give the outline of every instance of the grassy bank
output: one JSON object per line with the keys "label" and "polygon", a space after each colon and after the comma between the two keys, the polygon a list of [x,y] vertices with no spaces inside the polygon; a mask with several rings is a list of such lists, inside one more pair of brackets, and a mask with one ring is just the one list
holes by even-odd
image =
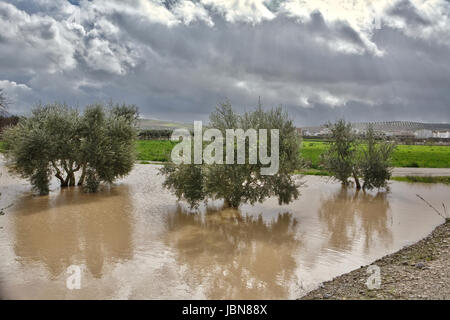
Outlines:
{"label": "grassy bank", "polygon": [[311,168],[309,169],[304,169],[296,171],[295,170],[295,174],[309,175],[320,176],[330,176],[332,175],[328,172],[327,171],[318,169]]}
{"label": "grassy bank", "polygon": [[448,176],[406,176],[404,177],[392,177],[391,179],[393,180],[405,182],[411,182],[430,183],[439,183],[450,184],[450,177]]}
{"label": "grassy bank", "polygon": [[[396,181],[414,183],[439,183],[446,184],[450,185],[450,176],[395,176],[390,179]],[[330,176],[330,173],[322,170],[314,169],[306,169],[302,170],[299,170],[294,173],[299,174],[308,175],[323,176]]]}
{"label": "grassy bank", "polygon": [[[398,145],[393,155],[392,164],[395,167],[411,167],[434,168],[450,168],[450,147],[446,146],[426,146],[404,145]],[[137,142],[138,160],[157,161],[168,161],[170,157],[170,153],[175,143],[170,141],[141,140]],[[327,149],[327,143],[320,141],[305,141],[302,146],[301,153],[304,158],[308,163],[311,169],[319,169],[320,161],[320,155]],[[319,174],[318,170],[311,174]],[[323,175],[325,173],[319,173]]]}

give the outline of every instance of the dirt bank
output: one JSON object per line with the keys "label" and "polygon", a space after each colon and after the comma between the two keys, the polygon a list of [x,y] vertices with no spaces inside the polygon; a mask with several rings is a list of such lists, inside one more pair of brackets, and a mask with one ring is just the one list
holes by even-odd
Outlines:
{"label": "dirt bank", "polygon": [[393,254],[383,257],[372,264],[380,267],[381,273],[381,284],[380,289],[369,290],[366,285],[367,278],[371,275],[367,274],[367,266],[363,267],[324,283],[320,287],[301,298],[306,300],[313,299],[450,299],[450,220],[447,218],[447,222],[439,226],[426,238]]}

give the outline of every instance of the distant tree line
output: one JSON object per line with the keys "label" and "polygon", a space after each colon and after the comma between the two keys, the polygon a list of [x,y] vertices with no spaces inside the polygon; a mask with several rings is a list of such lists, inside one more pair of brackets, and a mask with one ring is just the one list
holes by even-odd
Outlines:
{"label": "distant tree line", "polygon": [[[147,129],[145,130],[140,130],[138,133],[138,139],[143,140],[170,140],[171,136],[173,132],[173,129]],[[193,130],[189,130],[192,134],[193,134]]]}
{"label": "distant tree line", "polygon": [[142,140],[169,140],[173,131],[174,130],[168,129],[149,129],[147,130],[140,130],[138,134],[138,138]]}
{"label": "distant tree line", "polygon": [[0,133],[4,131],[7,127],[14,126],[18,124],[20,118],[17,116],[10,116],[8,117],[0,116]]}

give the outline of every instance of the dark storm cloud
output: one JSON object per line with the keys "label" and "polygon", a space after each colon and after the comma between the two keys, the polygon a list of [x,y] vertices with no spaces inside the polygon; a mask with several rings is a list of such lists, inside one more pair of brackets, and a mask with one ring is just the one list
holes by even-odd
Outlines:
{"label": "dark storm cloud", "polygon": [[421,25],[423,26],[431,24],[431,21],[428,21],[425,17],[421,16],[417,9],[410,1],[406,0],[402,0],[395,6],[390,10],[388,10],[388,13],[393,16],[401,17],[406,21],[411,24],[417,25]]}
{"label": "dark storm cloud", "polygon": [[[218,102],[228,99],[241,111],[255,105],[260,95],[265,106],[284,105],[299,125],[321,123],[343,117],[353,121],[384,120],[408,120],[450,122],[450,42],[440,34],[450,30],[448,6],[443,3],[437,10],[419,9],[411,1],[398,1],[384,8],[380,29],[355,24],[353,17],[332,19],[320,10],[312,10],[304,20],[296,11],[287,11],[286,2],[279,2],[268,9],[261,0],[254,0],[253,11],[249,11],[238,2],[215,2],[204,0],[199,2],[177,1],[165,5],[161,2],[148,0],[118,1],[79,1],[78,5],[65,1],[40,0],[32,2],[16,0],[0,4],[0,27],[7,31],[0,34],[0,84],[14,99],[17,112],[26,113],[36,101],[48,102],[57,100],[80,105],[108,99],[138,104],[144,116],[181,121],[205,119]],[[81,8],[81,15],[77,21],[77,8]]]}

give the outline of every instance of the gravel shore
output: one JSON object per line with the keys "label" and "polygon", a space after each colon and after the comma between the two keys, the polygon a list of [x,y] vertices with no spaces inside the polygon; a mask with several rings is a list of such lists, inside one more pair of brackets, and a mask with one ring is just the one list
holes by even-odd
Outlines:
{"label": "gravel shore", "polygon": [[365,283],[370,276],[367,272],[368,266],[363,267],[324,283],[320,287],[301,298],[305,300],[316,299],[434,299],[450,299],[450,221],[448,218],[445,223],[439,226],[426,238],[393,254],[384,257],[371,264],[380,267],[381,275],[381,285],[379,289],[369,290]]}

